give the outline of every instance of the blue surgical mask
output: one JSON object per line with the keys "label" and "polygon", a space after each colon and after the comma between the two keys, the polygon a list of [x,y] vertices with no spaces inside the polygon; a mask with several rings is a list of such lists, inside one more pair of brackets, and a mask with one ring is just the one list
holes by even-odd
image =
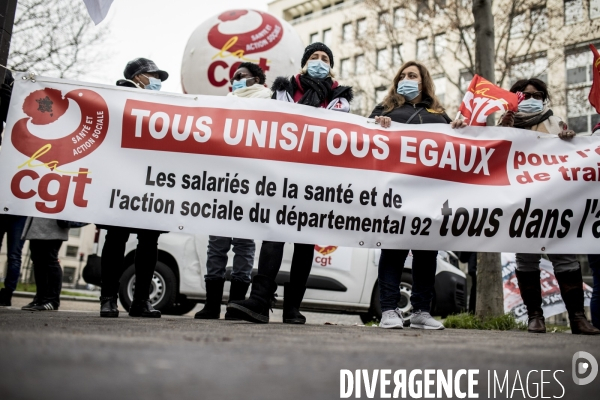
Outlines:
{"label": "blue surgical mask", "polygon": [[245,77],[244,79],[236,80],[233,81],[232,86],[232,92],[234,92],[239,89],[244,88],[248,87],[247,86],[246,82],[247,80]]}
{"label": "blue surgical mask", "polygon": [[419,82],[412,80],[404,79],[399,82],[397,88],[397,93],[403,96],[406,100],[410,101],[414,99],[418,96],[420,92],[418,88]]}
{"label": "blue surgical mask", "polygon": [[528,113],[536,113],[542,111],[543,107],[543,101],[541,100],[537,100],[533,98],[531,98],[527,100],[523,100],[518,106],[518,110],[519,112]]}
{"label": "blue surgical mask", "polygon": [[152,77],[146,76],[146,77],[149,81],[150,82],[146,85],[145,85],[144,89],[151,90],[160,91],[161,89],[162,83],[160,79]]}
{"label": "blue surgical mask", "polygon": [[329,65],[320,60],[308,60],[308,66],[307,71],[310,76],[317,79],[324,79],[329,75],[330,67]]}

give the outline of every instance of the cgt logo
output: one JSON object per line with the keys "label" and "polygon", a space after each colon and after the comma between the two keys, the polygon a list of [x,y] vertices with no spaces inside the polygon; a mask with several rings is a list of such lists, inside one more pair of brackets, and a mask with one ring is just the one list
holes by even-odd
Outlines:
{"label": "cgt logo", "polygon": [[[36,201],[35,206],[38,211],[49,214],[60,213],[66,205],[71,186],[74,186],[73,195],[73,205],[80,207],[87,207],[87,202],[84,198],[85,187],[92,182],[87,168],[79,168],[77,172],[58,169],[64,165],[69,164],[87,156],[97,149],[105,139],[108,128],[108,108],[106,102],[99,94],[87,89],[79,89],[68,92],[63,98],[61,91],[53,88],[45,88],[31,93],[25,98],[22,108],[27,117],[16,122],[11,133],[11,141],[16,150],[30,158],[18,167],[19,171],[11,179],[11,193],[19,199],[29,199],[37,196],[40,201]],[[40,167],[50,169],[50,173],[40,174],[35,169]],[[71,126],[65,135],[64,126]]]}
{"label": "cgt logo", "polygon": [[586,385],[592,382],[596,377],[598,373],[598,363],[594,356],[589,353],[583,351],[579,351],[574,354],[572,360],[572,375],[574,383],[578,385]]}
{"label": "cgt logo", "polygon": [[321,255],[315,257],[314,261],[315,263],[324,267],[332,265],[332,258],[331,254],[337,250],[338,246],[325,246],[315,245],[314,250]]}

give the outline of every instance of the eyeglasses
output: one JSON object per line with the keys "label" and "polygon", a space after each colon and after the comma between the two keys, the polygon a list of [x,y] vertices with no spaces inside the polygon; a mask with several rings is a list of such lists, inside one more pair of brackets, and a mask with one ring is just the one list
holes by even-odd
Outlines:
{"label": "eyeglasses", "polygon": [[544,94],[545,93],[537,91],[539,92],[530,93],[528,92],[523,92],[523,94],[524,100],[528,100],[532,98],[536,100],[544,101]]}

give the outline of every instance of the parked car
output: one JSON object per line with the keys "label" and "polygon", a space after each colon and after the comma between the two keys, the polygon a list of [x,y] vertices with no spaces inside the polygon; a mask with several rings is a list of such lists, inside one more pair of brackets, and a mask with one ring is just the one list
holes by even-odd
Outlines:
{"label": "parked car", "polygon": [[[313,266],[302,305],[303,310],[334,313],[358,314],[364,322],[381,318],[377,275],[380,250],[316,245]],[[191,311],[198,302],[204,302],[206,297],[205,281],[208,236],[177,233],[161,234],[158,245],[159,253],[150,295],[153,306],[164,313],[181,315]],[[438,255],[434,298],[432,314],[443,316],[464,311],[466,306],[466,275],[454,265],[457,257],[451,252],[440,251]],[[119,297],[124,308],[128,309],[132,301],[135,284],[134,257],[137,240],[134,234],[126,245],[126,268],[122,276]],[[398,307],[408,315],[411,310],[410,297],[412,285],[411,265],[413,258],[408,256],[400,287],[401,297]],[[294,244],[286,243],[284,251],[283,264],[276,280],[278,285],[278,300],[283,298],[283,283],[289,280],[289,273]],[[100,286],[100,256],[90,255],[83,276],[87,283]],[[105,231],[101,231],[97,236],[98,241],[97,254],[101,254],[101,250],[104,243]],[[255,264],[253,274],[257,271],[261,242],[257,240]],[[227,272],[228,281],[234,254],[230,251]],[[227,301],[229,285],[227,281],[223,301]],[[282,301],[277,301],[275,307],[282,307]]]}

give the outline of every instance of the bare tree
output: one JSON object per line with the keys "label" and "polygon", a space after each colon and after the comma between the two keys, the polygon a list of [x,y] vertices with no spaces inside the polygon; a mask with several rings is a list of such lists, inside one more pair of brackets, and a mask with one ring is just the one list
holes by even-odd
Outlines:
{"label": "bare tree", "polygon": [[92,51],[93,47],[101,42],[108,32],[107,27],[99,28],[95,27],[87,12],[83,0],[20,0],[18,3],[9,58],[9,68],[19,71],[33,71],[37,73],[54,75],[62,78],[67,77],[74,78],[81,74],[98,57],[98,53]]}
{"label": "bare tree", "polygon": [[[470,78],[477,72],[475,22],[472,0],[365,0],[367,19],[371,21],[368,31],[354,42],[367,56],[367,63],[370,68],[367,72],[368,78],[351,78],[352,83],[358,91],[363,90],[373,105],[375,101],[373,87],[388,84],[399,65],[395,61],[386,69],[377,64],[377,51],[387,46],[394,50],[410,41],[414,43],[421,38],[426,39],[428,55],[426,62],[432,74],[443,75],[450,84],[457,88],[460,98],[445,99],[450,109],[457,108]],[[490,0],[488,5],[494,9],[494,30],[484,47],[493,49],[493,60],[494,72],[488,79],[506,88],[517,76],[543,76],[554,63],[562,61],[562,56],[557,55],[547,59],[546,65],[530,67],[537,58],[550,56],[551,50],[564,47],[571,37],[577,41],[577,25],[554,27],[549,22],[553,20],[563,20],[562,4],[549,3],[545,0]],[[556,91],[553,104],[563,104],[565,100],[560,92]]]}

